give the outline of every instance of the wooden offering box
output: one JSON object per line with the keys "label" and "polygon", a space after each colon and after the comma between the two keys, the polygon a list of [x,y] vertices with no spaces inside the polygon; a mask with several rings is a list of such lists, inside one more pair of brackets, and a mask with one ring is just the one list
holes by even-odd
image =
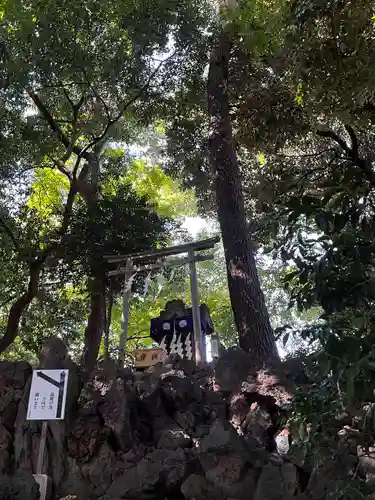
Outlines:
{"label": "wooden offering box", "polygon": [[162,362],[166,359],[167,355],[164,349],[160,348],[147,348],[143,349],[134,349],[135,367],[137,369],[143,370],[157,363]]}

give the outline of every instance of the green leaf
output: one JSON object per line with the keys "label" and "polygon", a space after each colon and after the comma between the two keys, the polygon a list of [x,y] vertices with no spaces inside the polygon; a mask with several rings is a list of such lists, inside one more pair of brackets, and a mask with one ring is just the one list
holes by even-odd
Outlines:
{"label": "green leaf", "polygon": [[303,106],[304,103],[303,98],[303,87],[302,83],[297,84],[297,88],[295,98],[296,103],[300,106]]}
{"label": "green leaf", "polygon": [[27,203],[28,208],[34,209],[44,218],[49,218],[54,214],[60,212],[62,209],[63,203],[69,189],[69,181],[63,174],[56,170],[49,168],[40,168],[35,170],[35,178],[31,188],[31,194]]}
{"label": "green leaf", "polygon": [[196,215],[196,206],[195,197],[192,191],[187,189],[183,189],[179,181],[173,179],[164,173],[162,169],[157,165],[150,165],[146,162],[142,160],[135,160],[123,179],[127,182],[130,182],[133,188],[139,196],[147,196],[156,207],[158,214],[162,216],[192,216]]}

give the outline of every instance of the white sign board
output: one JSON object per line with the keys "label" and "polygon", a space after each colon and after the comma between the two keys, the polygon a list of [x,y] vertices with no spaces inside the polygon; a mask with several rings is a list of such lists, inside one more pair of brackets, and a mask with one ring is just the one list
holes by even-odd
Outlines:
{"label": "white sign board", "polygon": [[281,455],[287,454],[289,450],[289,435],[283,434],[279,434],[275,439],[276,442],[277,452]]}
{"label": "white sign board", "polygon": [[29,398],[27,416],[27,420],[63,420],[65,411],[69,370],[60,369],[58,370],[34,370],[33,373]]}

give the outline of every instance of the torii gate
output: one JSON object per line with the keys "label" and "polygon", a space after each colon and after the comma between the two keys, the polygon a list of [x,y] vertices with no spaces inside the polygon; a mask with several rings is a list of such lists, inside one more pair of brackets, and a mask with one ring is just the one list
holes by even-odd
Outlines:
{"label": "torii gate", "polygon": [[[199,306],[199,299],[196,266],[196,262],[199,262],[213,259],[213,255],[197,255],[196,252],[212,249],[220,240],[219,236],[212,238],[175,246],[153,251],[120,255],[104,256],[105,260],[111,264],[119,264],[120,268],[108,272],[109,276],[124,274],[125,280],[123,299],[122,329],[120,337],[119,350],[119,363],[123,366],[125,359],[125,349],[128,336],[129,317],[130,307],[132,282],[134,277],[137,272],[189,264],[190,284],[195,345],[195,359],[197,362],[203,360],[204,354],[201,326],[201,322]],[[167,257],[188,253],[188,257],[183,258],[166,260]]]}

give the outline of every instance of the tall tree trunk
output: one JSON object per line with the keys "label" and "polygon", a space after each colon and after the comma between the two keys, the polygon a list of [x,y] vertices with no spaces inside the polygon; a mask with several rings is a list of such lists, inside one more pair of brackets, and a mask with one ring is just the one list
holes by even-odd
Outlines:
{"label": "tall tree trunk", "polygon": [[209,68],[208,83],[208,109],[211,127],[210,140],[210,158],[215,177],[215,183],[218,217],[221,229],[226,261],[229,291],[235,322],[238,330],[240,346],[245,350],[252,353],[257,359],[265,363],[279,359],[275,341],[259,280],[254,255],[254,250],[246,219],[240,173],[233,137],[230,115],[228,91],[228,70],[231,47],[230,39],[222,32],[212,50]]}
{"label": "tall tree trunk", "polygon": [[30,267],[29,281],[27,291],[20,296],[12,305],[8,317],[7,326],[4,334],[0,341],[0,353],[3,353],[14,341],[18,335],[19,325],[22,315],[35,297],[38,291],[40,274],[44,264],[44,262],[34,262]]}
{"label": "tall tree trunk", "polygon": [[112,318],[112,312],[114,299],[113,295],[113,291],[111,287],[109,287],[108,298],[108,303],[105,320],[104,344],[105,357],[106,361],[110,359],[109,351],[110,343],[110,330]]}
{"label": "tall tree trunk", "polygon": [[89,283],[90,304],[90,312],[87,325],[85,331],[84,344],[83,365],[87,372],[93,369],[95,366],[99,351],[105,324],[105,274],[97,270],[92,270],[92,276]]}
{"label": "tall tree trunk", "polygon": [[[84,338],[84,347],[82,364],[87,372],[93,369],[96,363],[105,326],[105,311],[106,307],[105,292],[106,281],[104,268],[100,259],[95,255],[91,255],[90,272],[88,288],[91,302],[90,312]],[[97,145],[93,153],[90,153],[86,164],[86,172],[80,174],[80,192],[85,200],[87,205],[89,220],[94,221],[95,217],[98,207],[99,188],[98,183],[100,168],[100,155],[101,145]],[[92,234],[98,229],[93,221],[91,229]]]}

